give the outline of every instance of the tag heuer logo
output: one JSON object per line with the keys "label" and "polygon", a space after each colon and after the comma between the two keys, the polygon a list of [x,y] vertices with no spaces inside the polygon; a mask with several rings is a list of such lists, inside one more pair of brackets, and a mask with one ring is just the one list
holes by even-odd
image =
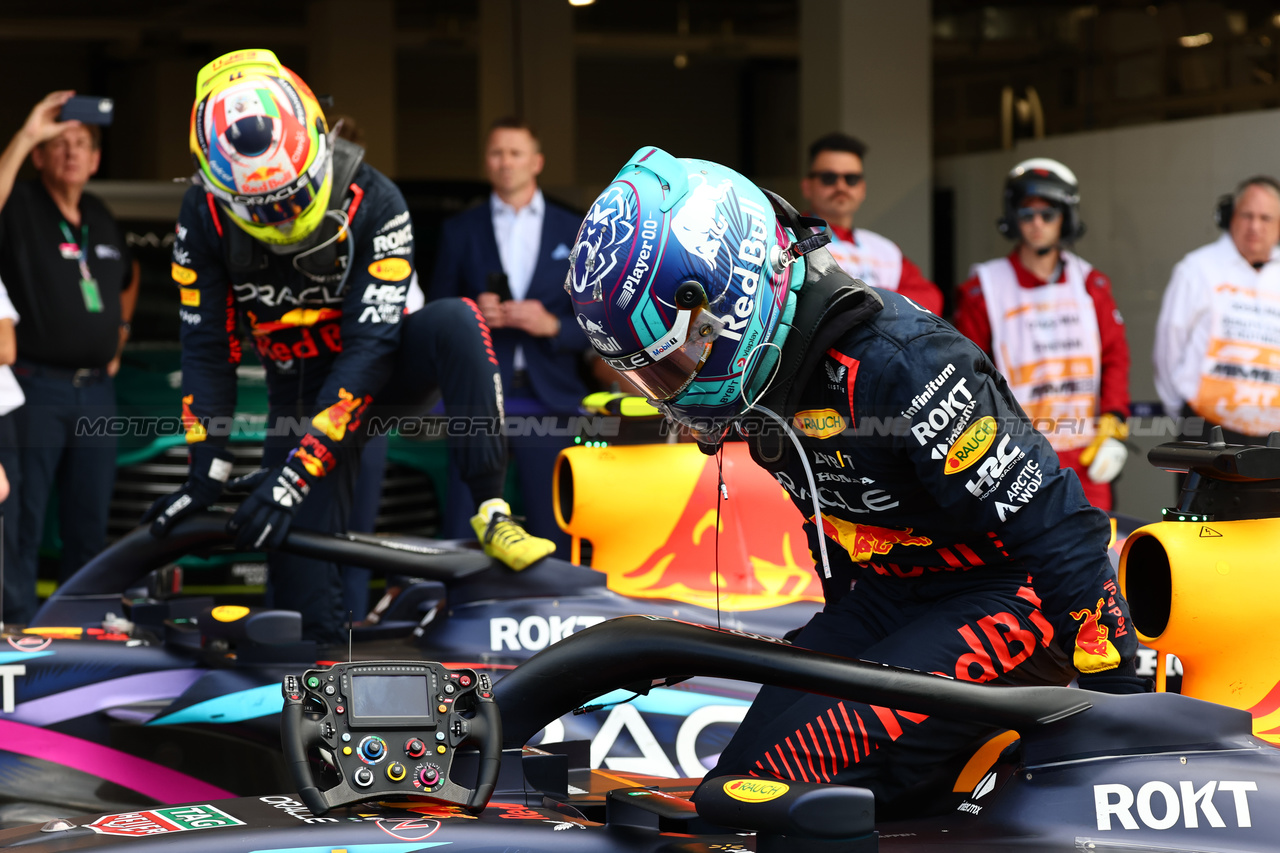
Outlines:
{"label": "tag heuer logo", "polygon": [[211,805],[192,805],[147,810],[99,817],[87,826],[97,834],[120,835],[137,837],[192,830],[231,826],[243,826],[244,822]]}

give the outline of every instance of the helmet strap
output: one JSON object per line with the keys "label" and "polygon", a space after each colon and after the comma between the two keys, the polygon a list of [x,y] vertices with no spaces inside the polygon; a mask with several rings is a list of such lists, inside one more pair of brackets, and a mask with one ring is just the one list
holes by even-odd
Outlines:
{"label": "helmet strap", "polygon": [[[762,188],[761,190],[770,201],[777,215],[796,238],[787,248],[786,252],[792,262],[804,255],[830,243],[833,238],[825,220],[815,217],[801,215],[787,200],[772,191]],[[816,232],[814,228],[823,229]]]}

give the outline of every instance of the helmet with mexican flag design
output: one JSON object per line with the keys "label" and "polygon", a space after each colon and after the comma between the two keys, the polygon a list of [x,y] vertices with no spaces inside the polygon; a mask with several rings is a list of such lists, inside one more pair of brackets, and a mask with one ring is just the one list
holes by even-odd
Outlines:
{"label": "helmet with mexican flag design", "polygon": [[303,80],[281,64],[270,50],[249,49],[232,52],[212,61],[199,72],[190,123],[189,144],[203,184],[234,223],[255,238],[269,244],[284,245],[300,242],[313,232],[323,220],[332,190],[332,147],[325,119],[317,99]]}

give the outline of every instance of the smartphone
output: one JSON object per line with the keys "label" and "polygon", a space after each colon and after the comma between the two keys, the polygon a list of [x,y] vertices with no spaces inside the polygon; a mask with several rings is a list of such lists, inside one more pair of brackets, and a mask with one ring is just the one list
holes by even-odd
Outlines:
{"label": "smartphone", "polygon": [[497,294],[502,301],[509,301],[513,299],[507,275],[502,272],[491,272],[487,278],[487,291]]}
{"label": "smartphone", "polygon": [[86,124],[105,125],[112,125],[114,104],[111,98],[93,96],[75,95],[64,104],[58,116],[59,121],[76,120]]}

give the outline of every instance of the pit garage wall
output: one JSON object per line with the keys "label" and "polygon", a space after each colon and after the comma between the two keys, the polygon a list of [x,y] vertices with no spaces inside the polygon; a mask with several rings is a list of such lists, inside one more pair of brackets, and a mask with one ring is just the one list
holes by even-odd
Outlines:
{"label": "pit garage wall", "polygon": [[[1280,109],[1166,123],[1078,134],[1019,144],[1014,150],[940,158],[935,163],[935,186],[955,192],[955,282],[964,281],[971,264],[1009,252],[1010,244],[995,231],[1004,176],[1016,162],[1039,155],[1058,159],[1074,170],[1081,183],[1081,211],[1088,230],[1076,247],[1080,255],[1111,277],[1118,306],[1125,317],[1132,358],[1130,389],[1134,401],[1156,401],[1151,355],[1161,298],[1173,266],[1185,253],[1218,237],[1211,215],[1217,199],[1248,175],[1280,173]],[[1144,459],[1147,449],[1169,438],[1141,437],[1134,440],[1143,452],[1131,456],[1117,487],[1118,511],[1152,520],[1174,500],[1173,476],[1150,467]]]}

